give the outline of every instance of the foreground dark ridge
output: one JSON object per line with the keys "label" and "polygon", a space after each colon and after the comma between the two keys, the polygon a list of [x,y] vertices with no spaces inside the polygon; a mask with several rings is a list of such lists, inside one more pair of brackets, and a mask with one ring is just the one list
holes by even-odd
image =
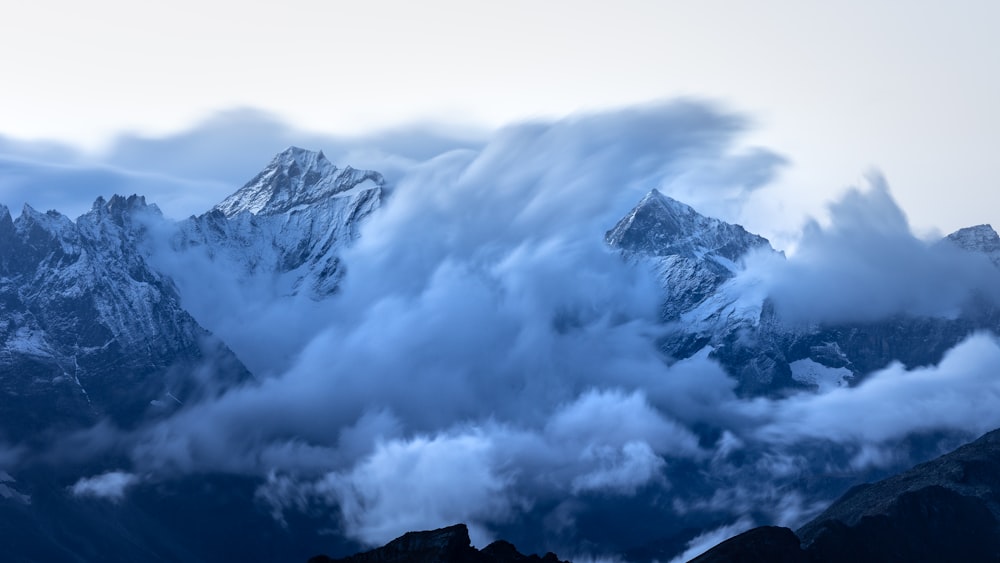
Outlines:
{"label": "foreground dark ridge", "polygon": [[738,561],[749,562],[935,562],[946,561],[983,562],[1000,560],[1000,430],[994,430],[975,441],[945,455],[900,474],[875,483],[855,486],[815,519],[793,533],[787,528],[759,527],[729,539],[692,561],[699,563]]}
{"label": "foreground dark ridge", "polygon": [[472,547],[467,527],[464,523],[431,531],[409,532],[379,548],[340,559],[335,559],[322,555],[311,558],[308,563],[365,563],[369,562],[390,563],[490,563],[526,562],[563,563],[551,552],[542,557],[535,555],[526,556],[518,552],[514,545],[502,540],[495,541],[481,550]]}
{"label": "foreground dark ridge", "polygon": [[[993,562],[1000,560],[1000,430],[994,430],[975,441],[941,457],[879,482],[855,486],[816,518],[795,532],[787,528],[771,526],[758,527],[726,540],[690,563],[741,562],[745,563],[930,562],[950,561]],[[408,533],[377,549],[340,559],[333,559],[322,555],[310,559],[310,563],[503,563],[516,561],[558,563],[560,559],[554,554],[524,556],[509,542],[497,541],[481,550],[473,549],[465,524],[459,524],[438,530]]]}

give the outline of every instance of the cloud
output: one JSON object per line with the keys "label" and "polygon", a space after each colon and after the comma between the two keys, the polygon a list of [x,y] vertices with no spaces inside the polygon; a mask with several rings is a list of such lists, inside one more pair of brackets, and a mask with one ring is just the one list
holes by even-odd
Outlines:
{"label": "cloud", "polygon": [[746,518],[741,518],[730,524],[702,533],[688,543],[686,548],[682,553],[671,559],[671,563],[683,563],[701,555],[719,543],[733,536],[743,532],[753,527],[754,523],[750,520]]}
{"label": "cloud", "polygon": [[541,429],[489,421],[475,424],[458,423],[432,434],[374,439],[366,455],[345,457],[346,467],[315,479],[297,479],[289,475],[271,476],[258,493],[280,515],[285,509],[305,506],[314,498],[337,508],[346,531],[366,544],[379,545],[411,529],[445,526],[458,521],[469,523],[480,546],[490,541],[489,525],[504,524],[531,510],[536,503],[589,494],[630,497],[647,484],[666,486],[663,470],[670,459],[699,457],[700,453],[695,436],[653,409],[639,393],[590,391],[556,411]]}
{"label": "cloud", "polygon": [[149,193],[172,208],[178,196],[189,197],[193,193],[211,192],[222,193],[231,187],[211,182],[122,169],[103,164],[71,162],[67,163],[26,159],[15,156],[0,154],[0,202],[10,207],[15,215],[25,203],[41,210],[56,209],[70,216],[79,216],[89,209],[98,196],[106,197],[115,194]]}
{"label": "cloud", "polygon": [[995,304],[1000,303],[1000,271],[982,256],[960,250],[952,246],[923,241],[913,235],[903,212],[891,196],[888,185],[882,176],[872,173],[867,190],[852,189],[830,207],[830,224],[825,227],[814,221],[807,224],[797,250],[786,262],[763,256],[763,262],[751,267],[747,275],[761,275],[768,280],[771,298],[779,315],[787,322],[812,323],[872,322],[898,315],[921,317],[953,318],[975,305],[975,298],[985,298]]}
{"label": "cloud", "polygon": [[[454,150],[480,147],[488,132],[472,128],[461,130],[428,123],[414,123],[365,134],[341,136],[312,132],[290,126],[273,114],[249,108],[241,108],[216,113],[189,130],[166,136],[152,137],[132,134],[119,136],[99,157],[104,163],[124,169],[149,171],[164,175],[200,179],[228,186],[230,190],[211,202],[216,203],[254,176],[273,156],[290,145],[322,149],[330,160],[339,166],[378,170],[390,178],[398,177],[408,166]],[[206,206],[188,213],[207,211]]]}
{"label": "cloud", "polygon": [[[1000,344],[994,334],[978,333],[966,339],[949,351],[938,365],[907,370],[897,363],[871,375],[857,387],[835,389],[825,394],[802,394],[777,402],[760,399],[753,403],[753,410],[768,420],[754,431],[758,438],[767,442],[788,443],[810,439],[859,444],[884,444],[899,440],[911,434],[936,430],[950,430],[973,434],[980,434],[1000,426],[1000,415],[994,407],[1000,396],[1000,383],[994,369],[1000,359]],[[873,455],[872,450],[861,450],[858,462]]]}
{"label": "cloud", "polygon": [[470,532],[476,545],[485,545],[491,539],[481,524],[502,521],[511,517],[512,505],[505,491],[511,478],[496,472],[494,457],[506,453],[495,451],[495,445],[488,437],[471,432],[455,436],[441,435],[430,438],[419,437],[405,441],[394,441],[380,445],[372,455],[345,473],[331,473],[317,486],[318,492],[329,494],[338,506],[346,527],[365,543],[378,545],[400,535],[400,530],[430,529],[466,521],[471,523]]}
{"label": "cloud", "polygon": [[784,157],[764,148],[755,147],[746,149],[725,160],[701,163],[674,177],[660,187],[660,191],[699,210],[704,214],[730,222],[742,222],[744,207],[757,191],[775,180],[778,174],[789,163]]}
{"label": "cloud", "polygon": [[[239,112],[218,117],[191,132],[161,139],[123,137],[108,151],[103,165],[115,173],[140,169],[165,178],[161,192],[176,209],[210,205],[227,194],[212,191],[232,181],[231,192],[288,142],[323,148],[334,162],[391,170],[392,188],[381,209],[364,224],[360,240],[342,256],[347,273],[339,292],[327,301],[277,295],[271,279],[247,280],[206,256],[171,256],[168,227],[152,250],[155,264],[174,272],[186,304],[262,375],[258,381],[184,408],[129,435],[105,429],[88,436],[88,451],[128,451],[130,468],[77,481],[73,494],[119,500],[140,475],[172,476],[219,471],[260,477],[257,499],[281,521],[287,512],[323,505],[345,535],[367,544],[380,544],[407,531],[467,522],[478,545],[504,530],[579,547],[583,531],[608,522],[637,530],[629,541],[657,541],[669,530],[690,525],[705,533],[687,544],[688,554],[755,522],[799,525],[857,472],[896,467],[910,462],[909,454],[887,455],[888,447],[915,432],[951,431],[969,434],[1000,424],[989,408],[997,400],[988,368],[1000,359],[995,337],[979,333],[953,349],[937,367],[882,369],[857,387],[763,399],[739,399],[725,370],[703,353],[668,366],[658,350],[660,288],[647,270],[628,264],[606,246],[602,235],[652,187],[695,200],[710,214],[732,215],[780,170],[784,159],[765,149],[740,149],[737,142],[747,120],[711,105],[687,101],[512,126],[479,138],[415,127],[351,139],[301,137],[267,115]],[[976,296],[995,296],[996,274],[985,260],[916,239],[881,177],[866,190],[853,190],[832,206],[830,224],[809,223],[797,252],[787,260],[752,258],[745,278],[767,289],[780,315],[793,324],[875,321],[896,315],[954,316]],[[597,545],[599,554],[633,546]],[[207,182],[195,191],[178,178]]]}
{"label": "cloud", "polygon": [[113,471],[92,477],[80,479],[70,487],[70,492],[77,497],[88,497],[102,499],[116,503],[123,500],[127,489],[139,482],[138,477],[130,473],[119,471]]}
{"label": "cloud", "polygon": [[[511,523],[531,516],[565,523],[644,494],[680,516],[702,513],[793,523],[816,512],[821,491],[796,489],[801,475],[862,467],[878,457],[857,440],[852,420],[824,435],[836,411],[871,407],[870,387],[758,401],[736,399],[733,380],[704,353],[667,367],[656,348],[660,289],[646,271],[629,265],[606,247],[601,236],[652,186],[690,189],[701,179],[700,196],[733,205],[767,181],[783,161],[771,152],[733,150],[744,120],[707,105],[685,102],[506,127],[484,143],[408,160],[383,208],[364,224],[361,239],[342,256],[348,272],[338,296],[326,302],[277,300],[265,290],[228,293],[242,282],[206,260],[192,269],[217,290],[187,295],[221,304],[218,315],[229,315],[263,355],[281,352],[283,370],[253,386],[234,390],[215,401],[192,406],[134,437],[133,461],[140,472],[228,471],[269,476],[257,495],[279,515],[317,501],[330,505],[348,536],[376,545],[409,530],[466,521],[482,541]],[[815,313],[823,320],[878,318],[901,312],[944,314],[963,304],[969,290],[918,264],[956,265],[979,273],[977,262],[915,239],[884,184],[876,178],[869,192],[855,191],[833,206],[831,226],[811,225],[799,252],[785,263],[757,264],[779,308],[794,320],[816,320],[804,313],[823,291],[834,304]],[[901,426],[902,416],[881,425],[887,441],[921,428]],[[969,421],[928,417],[928,426],[970,429]],[[881,273],[875,266],[899,253],[907,269]],[[812,454],[831,450],[836,463],[816,468]],[[545,533],[559,536],[574,528],[553,524]],[[910,277],[932,275],[919,289]],[[892,290],[906,281],[911,293]]]}
{"label": "cloud", "polygon": [[84,213],[99,196],[140,194],[158,205],[167,216],[178,219],[205,212],[252,178],[274,155],[290,145],[322,148],[334,163],[378,170],[392,180],[417,162],[449,151],[479,147],[487,132],[474,129],[460,130],[427,124],[413,124],[370,134],[339,137],[300,130],[265,112],[246,108],[225,111],[211,116],[191,129],[170,135],[152,137],[134,134],[122,134],[103,151],[87,152],[65,144],[23,141],[0,137],[0,203],[17,210],[27,203],[41,210],[56,209],[72,218]]}
{"label": "cloud", "polygon": [[598,448],[588,448],[584,453],[584,457],[597,461],[600,465],[591,472],[575,477],[572,482],[571,491],[576,494],[589,491],[613,491],[621,494],[632,495],[642,486],[659,478],[665,465],[665,461],[655,453],[648,443],[639,441],[631,441],[619,448],[602,447]]}

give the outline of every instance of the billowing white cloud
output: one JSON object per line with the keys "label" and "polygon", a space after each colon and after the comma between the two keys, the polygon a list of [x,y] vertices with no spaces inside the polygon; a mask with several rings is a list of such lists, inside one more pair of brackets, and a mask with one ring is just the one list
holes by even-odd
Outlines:
{"label": "billowing white cloud", "polygon": [[772,299],[778,312],[789,322],[817,323],[872,322],[899,315],[953,318],[974,305],[974,299],[984,297],[995,303],[1000,302],[1000,271],[983,256],[961,251],[954,247],[921,240],[912,234],[904,213],[892,197],[885,179],[872,172],[867,190],[852,189],[830,207],[830,223],[827,227],[813,221],[807,224],[796,252],[787,262],[766,258],[759,270],[752,268],[748,275],[761,275],[768,280]]}
{"label": "billowing white cloud", "polygon": [[[557,409],[542,428],[520,427],[489,422],[477,425],[459,423],[430,435],[386,438],[384,433],[370,443],[369,452],[356,457],[341,455],[346,467],[311,480],[272,474],[258,493],[280,516],[285,509],[305,506],[312,499],[322,500],[337,508],[347,532],[367,543],[378,545],[419,526],[443,526],[459,521],[469,523],[477,539],[487,541],[489,525],[507,522],[532,509],[536,502],[558,500],[561,496],[594,493],[613,496],[631,496],[645,485],[669,486],[662,471],[671,459],[701,457],[695,435],[653,409],[640,393],[590,391],[573,402]],[[372,422],[359,421],[358,428]]]}
{"label": "billowing white cloud", "polygon": [[[79,480],[73,494],[120,500],[139,474],[171,475],[215,470],[261,477],[257,498],[277,517],[322,502],[347,536],[367,544],[379,544],[410,530],[467,522],[478,545],[524,520],[573,546],[575,527],[608,509],[623,519],[643,519],[636,506],[674,518],[711,513],[705,528],[736,521],[690,542],[688,554],[755,522],[794,525],[817,513],[828,492],[802,488],[803,475],[834,475],[907,463],[907,455],[890,455],[888,446],[911,434],[946,430],[968,436],[1000,424],[991,409],[998,393],[988,367],[1000,362],[1000,348],[991,334],[977,334],[952,350],[939,365],[912,369],[893,364],[856,387],[762,399],[739,399],[724,369],[703,353],[668,366],[658,350],[660,289],[646,270],[630,265],[606,247],[602,235],[651,187],[699,201],[706,214],[731,214],[774,175],[784,161],[770,151],[734,149],[745,120],[708,105],[690,101],[509,127],[479,142],[408,130],[372,137],[355,152],[334,142],[330,158],[346,164],[333,153],[390,166],[392,188],[383,208],[364,225],[360,241],[343,256],[348,272],[338,295],[325,302],[279,297],[265,283],[255,286],[207,260],[188,260],[189,276],[178,281],[191,303],[267,376],[124,436],[90,436],[95,442],[130,454],[133,468]],[[883,180],[875,176],[869,189],[851,191],[831,207],[830,224],[811,223],[790,259],[751,259],[748,275],[790,324],[874,321],[897,315],[949,317],[969,306],[971,297],[995,298],[997,274],[986,260],[916,239]],[[153,154],[166,153],[179,175],[222,181],[240,175],[245,159],[261,164],[254,138],[288,133],[267,120],[249,125],[244,155],[232,156],[221,172],[186,151],[240,138],[240,119],[167,140],[125,139],[109,154],[121,169],[150,168]],[[164,245],[153,248],[161,266],[172,258]]]}
{"label": "billowing white cloud", "polygon": [[[752,410],[769,420],[754,431],[759,439],[770,442],[791,443],[807,439],[860,444],[885,444],[913,433],[937,430],[949,430],[980,434],[1000,426],[1000,414],[995,407],[1000,397],[1000,380],[995,369],[1000,361],[1000,343],[994,335],[979,333],[967,339],[948,352],[938,365],[907,370],[898,363],[873,374],[857,387],[839,388],[824,394],[803,394],[778,401],[762,399],[752,402]],[[864,449],[859,455],[858,462],[871,457],[873,452]]]}
{"label": "billowing white cloud", "polygon": [[384,543],[405,531],[442,527],[458,522],[468,522],[474,542],[482,546],[492,539],[483,524],[501,522],[512,517],[515,501],[507,490],[511,477],[503,474],[498,465],[498,457],[512,453],[497,451],[498,444],[490,437],[472,430],[458,435],[437,435],[431,438],[419,437],[409,440],[397,440],[378,445],[372,454],[344,473],[331,473],[316,485],[317,492],[327,496],[338,508],[347,530],[364,542],[373,545]]}

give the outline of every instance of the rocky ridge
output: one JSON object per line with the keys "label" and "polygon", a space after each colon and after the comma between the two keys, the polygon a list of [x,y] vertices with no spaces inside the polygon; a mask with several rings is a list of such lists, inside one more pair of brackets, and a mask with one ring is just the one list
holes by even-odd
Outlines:
{"label": "rocky ridge", "polygon": [[515,562],[534,563],[562,563],[555,554],[550,552],[541,557],[534,555],[523,555],[509,542],[498,540],[479,550],[472,546],[467,527],[464,523],[429,531],[409,532],[383,546],[373,550],[338,559],[333,559],[324,555],[320,555],[309,559],[309,563],[511,563]]}

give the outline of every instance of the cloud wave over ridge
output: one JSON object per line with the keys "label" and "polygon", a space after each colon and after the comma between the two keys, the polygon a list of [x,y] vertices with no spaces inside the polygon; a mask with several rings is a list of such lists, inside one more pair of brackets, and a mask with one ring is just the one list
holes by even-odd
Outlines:
{"label": "cloud wave over ridge", "polygon": [[[274,332],[273,346],[290,359],[279,374],[186,409],[126,438],[134,476],[223,471],[262,477],[256,497],[279,517],[319,501],[347,534],[368,545],[381,544],[407,531],[467,522],[478,545],[523,521],[538,525],[551,545],[575,546],[590,533],[633,528],[614,544],[593,540],[599,551],[653,541],[687,517],[711,538],[758,523],[801,524],[828,500],[829,491],[815,484],[827,475],[858,475],[907,462],[907,453],[893,450],[909,434],[943,431],[969,436],[1000,424],[990,407],[999,391],[990,367],[1000,361],[1000,347],[994,334],[978,333],[961,342],[936,366],[887,366],[854,387],[757,399],[737,398],[735,381],[705,352],[668,365],[655,345],[664,329],[657,315],[662,292],[654,278],[607,247],[602,236],[652,187],[677,196],[707,214],[730,219],[786,164],[776,153],[737,144],[747,120],[702,102],[686,101],[507,127],[480,143],[439,143],[421,153],[407,135],[372,140],[371,158],[393,164],[390,195],[343,258],[348,270],[338,294],[324,303],[275,301],[263,291],[247,307],[267,323],[246,323],[246,330]],[[873,176],[872,188],[850,191],[831,206],[831,225],[808,224],[797,252],[786,259],[750,259],[747,276],[760,276],[778,311],[793,323],[874,321],[898,315],[952,317],[978,295],[994,300],[996,272],[989,263],[916,239],[882,179]],[[210,288],[235,288],[229,272],[216,272],[202,298],[214,299]],[[105,481],[81,481],[84,492]]]}
{"label": "cloud wave over ridge", "polygon": [[[507,522],[541,504],[563,503],[563,520],[570,517],[565,500],[575,497],[632,497],[644,487],[671,487],[664,469],[675,459],[700,459],[708,455],[689,424],[730,396],[734,384],[714,363],[699,357],[667,367],[655,346],[659,289],[646,272],[627,263],[605,245],[602,234],[646,192],[690,173],[720,180],[702,183],[705,193],[755,189],[782,161],[763,149],[739,150],[734,144],[745,120],[701,103],[685,102],[511,127],[497,133],[482,149],[460,148],[415,165],[395,181],[385,207],[365,224],[360,240],[343,256],[348,272],[338,296],[320,308],[327,322],[303,344],[294,366],[281,376],[230,393],[217,402],[191,408],[140,437],[134,456],[141,470],[194,470],[205,467],[272,474],[271,488],[260,495],[272,503],[293,505],[306,493],[331,501],[350,534],[374,545],[409,529],[468,521],[483,539],[490,524]],[[746,186],[730,172],[734,167],[750,170]]]}

